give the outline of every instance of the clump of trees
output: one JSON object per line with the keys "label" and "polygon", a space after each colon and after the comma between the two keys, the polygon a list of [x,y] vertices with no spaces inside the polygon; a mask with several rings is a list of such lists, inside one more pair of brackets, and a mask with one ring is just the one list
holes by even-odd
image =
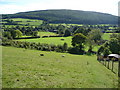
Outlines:
{"label": "clump of trees", "polygon": [[86,36],[81,33],[78,33],[74,35],[72,39],[72,44],[73,48],[69,51],[70,53],[79,54],[83,54],[84,52],[84,44],[86,37]]}
{"label": "clump of trees", "polygon": [[21,31],[19,30],[10,30],[12,31],[4,32],[3,33],[3,37],[5,37],[9,39],[19,38],[23,35]]}
{"label": "clump of trees", "polygon": [[120,54],[120,34],[113,34],[110,36],[110,40],[103,44],[98,50],[98,55],[109,55],[111,53],[116,54]]}
{"label": "clump of trees", "polygon": [[95,30],[91,30],[88,34],[87,36],[86,43],[89,47],[88,52],[90,52],[90,54],[93,50],[94,46],[99,45],[99,42],[100,44],[103,40],[102,39],[103,32],[102,34],[101,30],[97,29],[93,29]]}
{"label": "clump of trees", "polygon": [[3,21],[5,21],[8,22],[4,24],[7,25],[18,25],[18,23],[10,19],[8,19]]}
{"label": "clump of trees", "polygon": [[13,39],[22,37],[24,35],[33,37],[37,37],[38,35],[38,31],[34,29],[36,28],[30,27],[26,27],[22,26],[24,27],[16,26],[14,27],[4,27],[4,30],[2,32],[3,37],[6,37],[8,39]]}
{"label": "clump of trees", "polygon": [[[70,48],[69,51],[70,53],[79,54],[93,53],[97,53],[93,51],[94,46],[99,44],[102,40],[102,32],[100,30],[96,29],[92,30],[88,29],[84,29],[86,31],[82,31],[83,29],[83,27],[80,31],[80,29],[77,30],[73,36],[72,40],[72,44],[73,48]],[[86,52],[84,47],[87,45],[89,48],[87,52]]]}

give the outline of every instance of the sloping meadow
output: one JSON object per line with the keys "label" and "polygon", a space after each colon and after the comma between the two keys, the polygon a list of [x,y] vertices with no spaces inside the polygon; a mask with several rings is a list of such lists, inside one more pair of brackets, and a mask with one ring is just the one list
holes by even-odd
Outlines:
{"label": "sloping meadow", "polygon": [[2,68],[3,71],[2,74],[3,83],[2,81],[3,88],[113,88],[117,87],[117,75],[116,75],[106,68],[100,63],[96,60],[96,56],[95,55],[91,56],[83,55],[74,55],[66,53],[47,52],[43,51],[31,50],[18,48],[10,47],[2,47],[3,51]]}

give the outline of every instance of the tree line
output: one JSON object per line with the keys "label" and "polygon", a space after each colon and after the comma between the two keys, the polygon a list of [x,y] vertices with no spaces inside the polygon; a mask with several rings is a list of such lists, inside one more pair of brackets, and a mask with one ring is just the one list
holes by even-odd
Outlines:
{"label": "tree line", "polygon": [[[107,41],[102,40],[102,35],[103,33],[99,30],[91,30],[87,35],[86,37],[86,35],[81,33],[77,33],[73,35],[71,45],[72,43],[72,47],[68,47],[67,43],[65,43],[62,45],[53,45],[45,44],[30,42],[14,41],[3,37],[2,40],[2,45],[5,46],[12,46],[21,48],[32,49],[40,50],[45,51],[51,51],[62,52],[66,52],[74,54],[90,54],[94,53],[92,54],[103,55],[107,55],[111,53],[120,54],[120,34],[112,34],[110,35],[110,39],[111,40]],[[96,45],[100,45],[100,47],[97,52],[94,52],[93,49]],[[88,51],[85,50],[87,44],[88,47],[89,45]]]}
{"label": "tree line", "polygon": [[112,53],[115,54],[120,54],[120,33],[118,34],[114,34],[114,33],[110,35],[110,40],[105,42],[98,50],[98,55],[102,55],[106,56]]}
{"label": "tree line", "polygon": [[66,52],[68,52],[74,54],[84,54],[86,53],[85,48],[86,43],[89,47],[88,51],[86,52],[91,53],[93,53],[93,48],[95,44],[97,45],[101,43],[102,43],[103,39],[102,41],[102,32],[99,30],[89,30],[89,33],[87,28],[85,31],[88,31],[85,33],[84,34],[83,29],[81,29],[81,31],[74,33],[73,37],[72,38],[72,42],[71,42],[73,47],[68,47],[67,43],[65,43],[62,45],[51,45],[45,44],[35,43],[27,42],[15,41],[5,38],[3,38],[3,44],[1,45],[5,46],[9,45],[7,46],[12,46],[24,48],[34,48],[38,50],[51,51]]}
{"label": "tree line", "polygon": [[38,43],[30,42],[16,41],[11,40],[4,38],[2,38],[2,45],[5,46],[11,46],[19,48],[32,49],[44,51],[51,51],[62,52],[66,52],[68,50],[68,46],[67,43],[62,44],[64,45],[60,45],[46,44]]}

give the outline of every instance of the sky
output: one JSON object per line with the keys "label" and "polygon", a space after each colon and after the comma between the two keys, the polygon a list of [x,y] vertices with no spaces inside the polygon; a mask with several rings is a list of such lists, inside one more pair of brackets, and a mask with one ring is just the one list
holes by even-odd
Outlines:
{"label": "sky", "polygon": [[66,9],[77,10],[92,11],[100,12],[104,13],[108,13],[114,15],[116,15],[117,17],[118,13],[118,3],[120,0],[0,0],[0,14],[12,14],[20,12],[32,11],[37,10],[55,9]]}

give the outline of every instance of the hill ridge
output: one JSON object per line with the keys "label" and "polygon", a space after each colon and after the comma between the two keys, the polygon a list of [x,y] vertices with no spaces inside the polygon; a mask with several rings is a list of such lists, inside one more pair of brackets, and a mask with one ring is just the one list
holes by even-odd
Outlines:
{"label": "hill ridge", "polygon": [[98,12],[92,11],[74,10],[68,9],[67,9],[50,9],[46,10],[41,10],[31,11],[25,12],[21,12],[14,14],[7,14],[8,17],[13,18],[20,18],[35,19],[43,20],[47,21],[51,23],[65,23],[80,24],[117,24],[117,16],[111,15],[112,14]]}

